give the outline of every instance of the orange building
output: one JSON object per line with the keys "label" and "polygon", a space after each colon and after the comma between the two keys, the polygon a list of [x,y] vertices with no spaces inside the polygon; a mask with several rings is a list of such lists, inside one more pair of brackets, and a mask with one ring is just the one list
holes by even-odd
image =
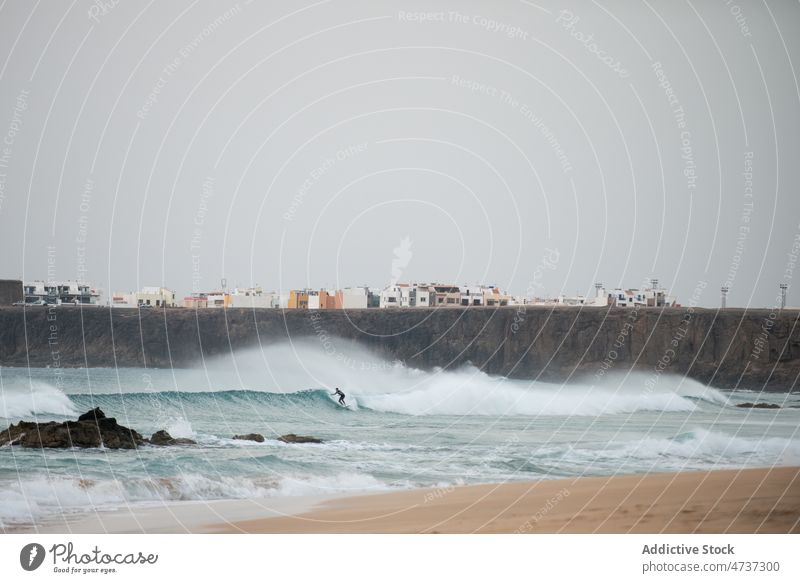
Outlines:
{"label": "orange building", "polygon": [[325,310],[326,309],[335,309],[335,296],[330,293],[326,290],[321,290],[319,293],[319,309]]}
{"label": "orange building", "polygon": [[288,309],[308,309],[309,297],[308,291],[304,290],[291,290],[290,292],[288,304]]}
{"label": "orange building", "polygon": [[332,294],[326,292],[326,309],[332,310],[333,309],[341,309],[341,302],[339,298],[339,292],[336,292]]}

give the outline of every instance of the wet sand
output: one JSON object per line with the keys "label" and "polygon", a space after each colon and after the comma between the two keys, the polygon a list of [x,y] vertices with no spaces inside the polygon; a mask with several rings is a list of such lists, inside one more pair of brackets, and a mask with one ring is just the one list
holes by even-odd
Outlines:
{"label": "wet sand", "polygon": [[309,512],[288,516],[225,522],[207,527],[204,532],[292,533],[794,533],[800,532],[800,467],[773,468],[584,478],[415,490],[336,499],[325,502]]}

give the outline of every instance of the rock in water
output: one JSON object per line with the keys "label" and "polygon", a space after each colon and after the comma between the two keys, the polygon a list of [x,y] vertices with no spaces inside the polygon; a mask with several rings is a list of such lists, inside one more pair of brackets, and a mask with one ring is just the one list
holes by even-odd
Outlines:
{"label": "rock in water", "polygon": [[265,441],[265,439],[263,435],[256,433],[249,433],[251,434],[238,435],[234,435],[233,438],[235,440],[246,440],[261,443]]}
{"label": "rock in water", "polygon": [[55,421],[41,423],[20,421],[17,425],[13,424],[0,433],[0,445],[17,445],[27,448],[68,448],[73,447],[88,448],[105,446],[110,449],[133,449],[145,442],[138,432],[118,424],[114,418],[107,418],[99,408],[81,415],[78,421],[54,422]]}
{"label": "rock in water", "polygon": [[159,430],[150,437],[149,442],[154,445],[168,445],[173,439],[167,431],[163,430]]}
{"label": "rock in water", "polygon": [[756,403],[749,402],[745,403],[740,403],[735,406],[745,408],[751,408],[772,409],[781,409],[780,405],[776,404],[764,403]]}
{"label": "rock in water", "polygon": [[278,440],[287,443],[324,443],[320,439],[310,436],[305,436],[293,434],[287,434],[278,438]]}
{"label": "rock in water", "polygon": [[20,438],[28,432],[37,430],[38,423],[21,421],[16,425],[12,424],[0,433],[0,446],[7,445],[19,445]]}
{"label": "rock in water", "polygon": [[103,411],[98,407],[88,412],[83,414],[78,417],[78,421],[98,421],[101,419],[105,419],[106,417]]}
{"label": "rock in water", "polygon": [[161,446],[186,445],[192,445],[196,444],[196,441],[186,438],[174,438],[165,430],[159,430],[152,435],[149,441],[151,444]]}
{"label": "rock in water", "polygon": [[100,429],[102,443],[105,447],[113,449],[132,449],[145,442],[144,438],[137,432],[122,426],[118,424],[115,418],[103,418],[98,419],[96,426]]}

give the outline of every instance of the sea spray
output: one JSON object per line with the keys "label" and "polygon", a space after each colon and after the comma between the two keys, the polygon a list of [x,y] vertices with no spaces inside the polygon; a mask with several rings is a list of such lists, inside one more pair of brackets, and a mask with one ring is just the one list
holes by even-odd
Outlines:
{"label": "sea spray", "polygon": [[42,414],[52,414],[60,416],[76,415],[77,412],[68,396],[63,391],[52,385],[43,381],[33,380],[18,380],[14,382],[4,384],[0,393],[0,418],[9,419],[15,419],[25,417],[30,417]]}

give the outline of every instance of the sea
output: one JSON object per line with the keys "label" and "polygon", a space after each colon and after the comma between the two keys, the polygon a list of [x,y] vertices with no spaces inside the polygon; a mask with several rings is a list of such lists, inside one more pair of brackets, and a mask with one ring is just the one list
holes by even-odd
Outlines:
{"label": "sea", "polygon": [[[193,369],[115,368],[0,368],[0,429],[20,420],[68,420],[95,407],[145,436],[164,428],[173,436],[197,440],[197,446],[144,446],[136,450],[84,449],[43,450],[0,447],[0,529],[39,524],[55,516],[186,501],[356,494],[423,487],[446,488],[467,484],[800,464],[800,393],[717,390],[686,377],[612,370],[559,383],[491,376],[470,365],[454,370],[420,370],[399,362],[387,361],[355,345],[335,348],[311,340],[237,351],[200,363]],[[276,438],[289,432],[323,439],[323,444],[286,444]],[[235,434],[261,433],[264,443],[231,439]],[[740,408],[737,404],[752,402],[776,404],[780,409]],[[332,393],[337,386],[346,394],[346,407],[340,406]]]}

